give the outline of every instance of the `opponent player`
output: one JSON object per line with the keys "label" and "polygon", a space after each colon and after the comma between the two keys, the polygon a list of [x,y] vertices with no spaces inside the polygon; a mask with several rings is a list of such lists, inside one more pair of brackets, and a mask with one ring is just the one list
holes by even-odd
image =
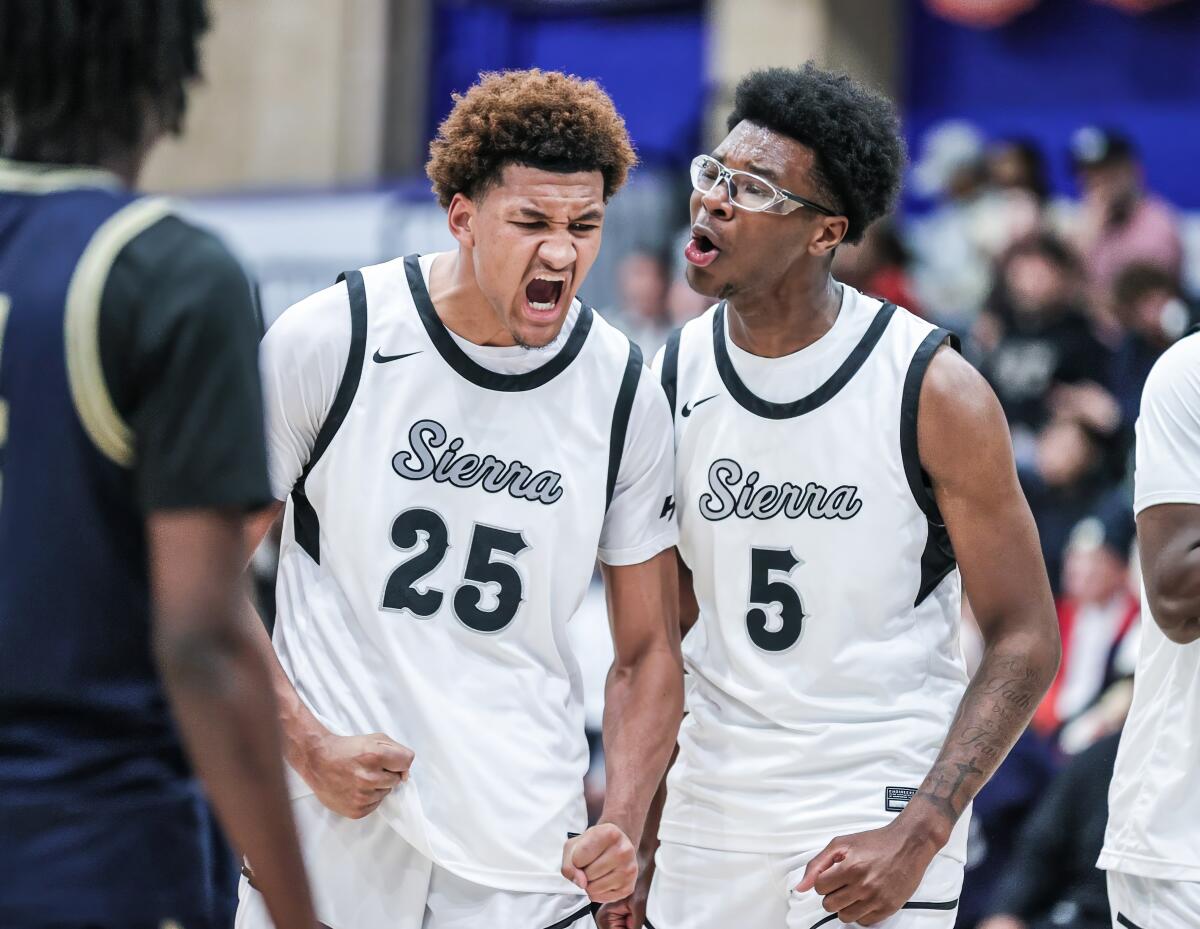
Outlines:
{"label": "opponent player", "polygon": [[[1007,429],[999,404],[982,378],[947,345],[951,334],[835,281],[829,268],[838,244],[858,241],[869,224],[888,209],[899,183],[904,154],[891,104],[848,79],[811,66],[756,72],[740,82],[726,140],[692,164],[694,236],[685,249],[692,288],[722,301],[671,339],[659,361],[675,414],[680,553],[689,572],[685,663],[691,680],[677,759],[670,774],[647,916],[655,929],[705,929],[738,925],[767,929],[809,929],[830,920],[895,928],[951,927],[962,876],[968,804],[1022,731],[1057,667],[1058,629],[1035,529],[1016,479]],[[987,645],[982,665],[969,687],[959,646],[960,569]]]}
{"label": "opponent player", "polygon": [[[346,281],[287,310],[266,335],[263,360],[273,491],[286,499],[275,636],[288,758],[298,774],[294,808],[313,875],[318,917],[336,929],[564,927],[590,922],[591,905],[628,896],[636,873],[635,851],[649,802],[666,766],[682,709],[682,669],[678,649],[671,418],[662,390],[630,341],[575,297],[598,252],[606,204],[635,160],[623,123],[599,86],[559,74],[530,71],[488,76],[457,101],[433,145],[428,170],[458,246],[454,252],[404,258],[347,274]],[[603,566],[616,654],[606,693],[607,797],[599,825],[587,830],[581,781],[588,764],[578,667],[564,630],[584,594],[598,556]],[[265,926],[257,896],[247,884],[238,916],[243,928]]]}
{"label": "opponent player", "polygon": [[184,754],[185,744],[231,838],[257,862],[276,926],[311,928],[312,911],[287,798],[267,670],[240,609],[243,515],[269,499],[256,354],[258,333],[249,283],[221,243],[130,190],[155,139],[179,128],[207,16],[200,0],[125,2],[5,0],[0,5],[0,126],[5,158],[0,165],[0,702],[0,926],[201,927],[218,925],[221,893],[209,813]]}
{"label": "opponent player", "polygon": [[1136,433],[1135,508],[1144,587],[1142,634],[1131,709],[1123,731],[1109,797],[1109,819],[1099,867],[1106,870],[1114,929],[1178,929],[1200,926],[1200,544],[1200,334],[1192,334],[1171,348],[1156,364],[1145,386]]}

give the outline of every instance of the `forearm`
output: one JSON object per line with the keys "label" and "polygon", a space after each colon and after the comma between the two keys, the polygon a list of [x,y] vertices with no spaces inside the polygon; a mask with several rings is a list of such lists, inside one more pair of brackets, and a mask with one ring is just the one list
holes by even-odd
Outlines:
{"label": "forearm", "polygon": [[252,636],[266,670],[274,697],[283,738],[283,755],[294,769],[303,776],[307,766],[307,759],[313,746],[329,732],[301,699],[293,683],[281,665],[267,630],[258,617],[248,594],[243,599],[242,607],[248,618],[252,618]]}
{"label": "forearm", "polygon": [[203,631],[188,635],[158,636],[155,655],[185,744],[219,818],[235,847],[254,865],[257,886],[263,891],[276,926],[310,926],[312,909],[286,791],[274,705],[270,692],[267,668],[246,624],[230,622],[221,632]]}
{"label": "forearm", "polygon": [[946,843],[961,814],[998,767],[1029,722],[1037,706],[1052,681],[1058,665],[1059,652],[1057,637],[1031,631],[999,637],[987,645],[980,667],[965,692],[941,752],[913,800],[897,818],[929,837],[939,848]]}
{"label": "forearm", "polygon": [[648,828],[647,817],[653,804],[661,815],[661,797],[656,798],[656,791],[665,796],[664,776],[675,746],[683,706],[682,669],[678,653],[667,647],[649,651],[635,663],[627,667],[614,666],[607,679],[603,728],[606,763],[606,796],[601,821],[615,823],[640,849],[645,833],[657,834],[657,822]]}

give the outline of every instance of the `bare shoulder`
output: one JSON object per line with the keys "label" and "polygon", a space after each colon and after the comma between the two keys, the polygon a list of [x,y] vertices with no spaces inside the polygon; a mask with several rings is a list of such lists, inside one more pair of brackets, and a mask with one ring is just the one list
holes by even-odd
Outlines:
{"label": "bare shoulder", "polygon": [[955,472],[978,473],[979,466],[1012,469],[1011,440],[1004,414],[997,397],[985,378],[960,354],[948,346],[943,346],[935,354],[929,365],[922,384],[918,412],[918,438],[922,464],[936,481]]}

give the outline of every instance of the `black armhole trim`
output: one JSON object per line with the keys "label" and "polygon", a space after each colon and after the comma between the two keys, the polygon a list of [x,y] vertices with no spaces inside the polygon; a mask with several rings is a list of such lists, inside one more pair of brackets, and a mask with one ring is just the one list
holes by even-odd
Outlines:
{"label": "black armhole trim", "polygon": [[426,286],[417,255],[409,255],[404,260],[407,281],[413,300],[426,333],[445,362],[461,376],[472,384],[490,390],[510,392],[529,390],[542,386],[562,372],[578,355],[586,340],[592,324],[593,309],[581,300],[579,314],[565,345],[553,358],[534,370],[520,374],[500,374],[480,365],[468,356],[454,340],[436,312]]}
{"label": "black armhole trim", "polygon": [[1122,913],[1118,912],[1117,917],[1117,921],[1119,924],[1127,929],[1143,929]]}
{"label": "black armhole trim", "polygon": [[960,347],[958,337],[946,330],[938,328],[929,333],[917,348],[911,360],[902,388],[900,421],[900,446],[905,475],[915,501],[928,520],[928,538],[921,559],[921,580],[913,607],[919,606],[954,568],[956,561],[951,543],[931,488],[931,483],[920,462],[918,443],[918,411],[920,394],[925,374],[937,350],[944,344],[948,344],[957,351]]}
{"label": "black armhole trim", "polygon": [[630,417],[643,365],[641,349],[631,341],[626,365],[619,389],[614,409],[611,427],[605,510],[611,504],[620,467]]}
{"label": "black armhole trim", "polygon": [[661,376],[661,383],[668,400],[673,420],[676,412],[677,396],[678,359],[682,328],[677,328],[671,334],[665,347]]}
{"label": "black armhole trim", "polygon": [[795,401],[780,403],[767,401],[754,394],[738,376],[729,356],[725,338],[724,323],[726,304],[722,301],[713,316],[713,340],[715,360],[721,379],[735,400],[749,412],[767,419],[787,419],[808,413],[832,399],[856,374],[881,338],[897,308],[895,304],[884,302],[859,342],[829,379],[810,394]]}
{"label": "black armhole trim", "polygon": [[[960,900],[957,898],[951,901],[939,902],[932,902],[912,901],[904,904],[900,909],[950,911],[958,908]],[[817,929],[838,918],[837,914],[835,913],[824,917],[812,925],[809,929]]]}
{"label": "black armhole trim", "polygon": [[545,928],[546,929],[565,929],[586,916],[594,914],[599,911],[600,905],[590,902],[585,904],[577,911]]}
{"label": "black armhole trim", "polygon": [[317,435],[313,449],[292,492],[294,518],[293,525],[296,541],[316,563],[320,564],[319,533],[319,518],[305,492],[306,479],[331,442],[348,413],[360,382],[365,355],[367,328],[367,304],[364,281],[360,271],[353,271],[339,275],[338,282],[345,281],[347,285],[351,320],[351,338],[346,367],[330,410]]}

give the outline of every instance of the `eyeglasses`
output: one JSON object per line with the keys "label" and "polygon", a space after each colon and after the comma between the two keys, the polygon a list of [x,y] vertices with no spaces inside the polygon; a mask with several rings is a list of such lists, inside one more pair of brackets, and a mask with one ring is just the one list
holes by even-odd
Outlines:
{"label": "eyeglasses", "polygon": [[690,171],[691,181],[695,190],[701,193],[708,193],[718,184],[722,182],[726,184],[730,201],[737,207],[752,212],[768,212],[785,215],[803,206],[827,216],[841,215],[835,211],[778,187],[765,179],[751,173],[729,169],[712,157],[700,154],[692,161]]}

